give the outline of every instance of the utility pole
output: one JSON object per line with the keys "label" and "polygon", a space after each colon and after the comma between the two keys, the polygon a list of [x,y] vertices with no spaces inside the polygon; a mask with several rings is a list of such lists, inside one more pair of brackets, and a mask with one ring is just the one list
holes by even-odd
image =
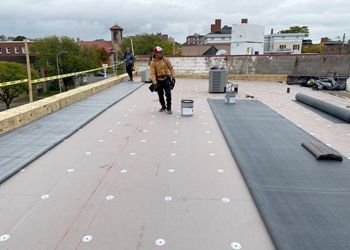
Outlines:
{"label": "utility pole", "polygon": [[136,55],[134,53],[134,49],[133,42],[132,38],[130,39],[131,41],[131,45],[132,55]]}
{"label": "utility pole", "polygon": [[59,62],[59,56],[62,54],[66,54],[69,52],[65,51],[63,51],[59,52],[56,56],[56,60],[57,72],[59,87],[60,93],[62,92],[62,79],[60,77]]}
{"label": "utility pole", "polygon": [[33,101],[32,83],[31,74],[30,60],[28,44],[28,40],[26,38],[24,41],[25,45],[26,55],[27,73],[28,82],[29,94],[29,102],[32,103]]}
{"label": "utility pole", "polygon": [[343,37],[341,50],[341,54],[342,54],[344,50],[345,40],[345,36],[346,36],[344,32]]}

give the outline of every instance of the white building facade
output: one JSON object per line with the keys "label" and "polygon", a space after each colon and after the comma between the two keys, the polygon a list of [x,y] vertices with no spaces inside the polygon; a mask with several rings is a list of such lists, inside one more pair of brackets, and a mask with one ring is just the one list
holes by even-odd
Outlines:
{"label": "white building facade", "polygon": [[307,36],[303,33],[285,33],[283,34],[274,34],[266,35],[264,40],[265,40],[264,52],[267,53],[278,53],[297,54],[301,54],[302,50],[302,47],[303,39]]}
{"label": "white building facade", "polygon": [[213,33],[214,34],[210,33],[206,35],[204,39],[204,44],[215,44],[226,43],[230,43],[231,39],[231,34]]}
{"label": "white building facade", "polygon": [[264,53],[264,32],[265,28],[263,25],[249,24],[247,19],[242,19],[241,24],[236,24],[232,26],[231,49],[231,55],[256,55]]}

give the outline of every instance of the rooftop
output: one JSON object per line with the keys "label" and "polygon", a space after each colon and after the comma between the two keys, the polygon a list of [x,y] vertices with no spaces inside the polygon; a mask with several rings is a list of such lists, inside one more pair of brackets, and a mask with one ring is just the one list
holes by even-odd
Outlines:
{"label": "rooftop", "polygon": [[304,33],[277,33],[273,34],[269,34],[264,36],[267,37],[288,37],[297,36],[301,36],[306,37],[306,34]]}
{"label": "rooftop", "polygon": [[122,30],[124,29],[120,26],[116,24],[116,25],[113,26],[109,29],[112,30]]}
{"label": "rooftop", "polygon": [[[0,234],[5,240],[0,241],[0,249],[65,249],[69,248],[84,249],[154,249],[158,246],[167,249],[218,249],[240,249],[231,247],[240,245],[244,249],[274,250],[273,243],[238,167],[229,149],[208,103],[207,98],[223,99],[223,94],[208,94],[208,80],[192,79],[178,79],[173,94],[174,115],[169,115],[158,112],[157,94],[150,93],[146,84],[110,108],[67,139],[30,164],[22,171],[0,185]],[[258,82],[236,81],[239,85],[238,98],[244,99],[248,93],[288,119],[346,156],[350,158],[350,125],[335,121],[294,101],[294,96],[298,91],[342,106],[348,103],[349,99],[339,97],[297,86],[289,86],[292,93],[286,94],[286,85],[275,82]],[[180,101],[184,98],[194,99],[194,117],[180,117]]]}
{"label": "rooftop", "polygon": [[103,48],[107,51],[105,52],[110,52],[113,48],[112,42],[110,41],[81,41],[80,44],[80,46],[84,47],[88,47],[95,46],[99,48]]}

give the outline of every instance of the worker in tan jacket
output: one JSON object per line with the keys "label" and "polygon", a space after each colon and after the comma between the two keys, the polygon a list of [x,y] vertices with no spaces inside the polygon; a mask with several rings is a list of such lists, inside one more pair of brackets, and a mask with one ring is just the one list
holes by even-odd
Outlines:
{"label": "worker in tan jacket", "polygon": [[[159,112],[167,111],[168,114],[172,114],[171,105],[172,98],[171,91],[174,87],[175,83],[175,74],[172,66],[169,60],[163,56],[163,52],[162,48],[158,46],[154,48],[152,60],[150,64],[150,72],[152,83],[156,92],[158,92],[159,99],[160,105],[161,103],[161,108]],[[164,98],[164,93],[166,97],[166,104]]]}

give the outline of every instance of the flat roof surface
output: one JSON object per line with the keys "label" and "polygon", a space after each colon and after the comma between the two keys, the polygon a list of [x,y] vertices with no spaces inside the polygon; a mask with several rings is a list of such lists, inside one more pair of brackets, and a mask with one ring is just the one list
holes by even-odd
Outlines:
{"label": "flat roof surface", "polygon": [[[224,94],[208,94],[208,80],[192,79],[178,79],[173,94],[173,115],[158,112],[159,107],[157,95],[148,91],[148,85],[144,86],[106,111],[64,142],[60,144],[0,186],[0,249],[7,249],[170,249],[238,249],[239,244],[243,249],[275,249],[255,205],[207,102],[207,98],[224,98]],[[300,91],[342,106],[349,105],[349,100],[297,86],[289,86],[280,83],[235,81],[239,84],[239,98],[245,98],[246,94],[252,95],[316,137],[350,158],[350,126],[338,120],[294,101],[294,94]],[[180,117],[180,102],[182,98],[194,100],[194,117]],[[291,87],[291,94],[286,93],[286,87]]]}

